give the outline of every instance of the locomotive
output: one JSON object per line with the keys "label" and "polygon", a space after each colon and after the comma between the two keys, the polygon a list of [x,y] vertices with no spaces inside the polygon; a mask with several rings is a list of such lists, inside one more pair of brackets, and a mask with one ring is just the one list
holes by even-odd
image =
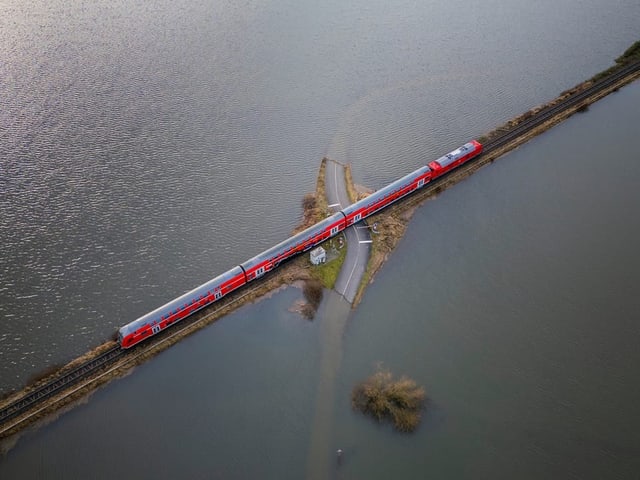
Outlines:
{"label": "locomotive", "polygon": [[220,275],[137,319],[121,327],[118,331],[118,340],[121,348],[129,348],[154,335],[201,309],[212,304],[228,294],[257,279],[275,268],[284,261],[300,253],[310,249],[411,193],[479,155],[484,147],[477,141],[473,140],[455,150],[378,190],[367,197],[351,205]]}

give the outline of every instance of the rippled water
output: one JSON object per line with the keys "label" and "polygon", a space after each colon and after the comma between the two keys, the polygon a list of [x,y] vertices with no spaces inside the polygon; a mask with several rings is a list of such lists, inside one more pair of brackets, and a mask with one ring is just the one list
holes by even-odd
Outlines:
{"label": "rippled water", "polygon": [[[122,473],[135,478],[444,478],[633,478],[640,465],[637,408],[640,396],[637,380],[640,303],[633,291],[639,280],[640,260],[635,252],[640,236],[637,212],[640,165],[623,152],[638,134],[640,83],[618,92],[462,182],[419,209],[402,243],[344,326],[344,307],[330,295],[322,304],[312,323],[287,310],[302,294],[292,287],[256,304],[248,305],[182,342],[94,395],[89,402],[35,433],[27,434],[0,463],[2,478],[111,478]],[[379,361],[398,374],[407,374],[426,387],[431,402],[417,433],[404,437],[351,411],[348,394],[354,384],[372,372]],[[339,468],[332,453],[339,447],[345,452]]]}
{"label": "rippled water", "polygon": [[605,66],[630,43],[636,33],[637,3],[622,1],[612,9],[609,2],[550,4],[403,2],[253,2],[161,2],[133,5],[128,2],[3,2],[0,24],[0,54],[2,60],[0,151],[2,171],[0,178],[0,312],[3,318],[1,368],[4,388],[19,385],[32,371],[72,357],[112,334],[115,328],[284,238],[298,220],[300,197],[312,187],[319,159],[325,154],[352,163],[357,180],[375,188],[532,105],[537,104]]}
{"label": "rippled water", "polygon": [[[319,159],[325,154],[353,164],[356,181],[376,188],[608,66],[636,38],[640,6],[636,1],[534,2],[325,2],[275,1],[221,2],[20,2],[9,0],[0,5],[0,280],[0,386],[3,391],[21,385],[29,375],[51,364],[66,361],[112,334],[115,328],[284,238],[297,221],[301,196],[312,188]],[[87,462],[58,476],[84,476],[92,464],[111,474],[112,457],[136,464],[128,453],[150,437],[142,427],[123,444],[120,434],[136,422],[147,425],[175,408],[189,410],[201,374],[184,375],[194,365],[223,365],[226,382],[214,371],[209,396],[185,423],[177,415],[175,425],[156,424],[154,435],[169,449],[178,436],[192,446],[212,437],[211,451],[221,448],[217,430],[234,439],[218,456],[205,449],[174,463],[161,463],[168,473],[203,461],[207,472],[241,478],[264,472],[276,479],[288,471],[306,473],[316,409],[315,373],[323,363],[314,343],[324,338],[315,324],[300,323],[285,312],[295,294],[287,292],[235,315],[138,371],[115,387],[99,393],[91,403],[29,440],[0,465],[9,473],[46,471],[55,453],[66,466],[72,462],[50,444],[60,436],[88,455]],[[454,457],[477,459],[456,466],[462,473],[493,457],[479,443],[498,455],[506,450],[505,431],[522,442],[522,431],[508,424],[499,432],[495,412],[481,421],[473,402],[486,397],[488,409],[505,405],[481,388],[469,388],[469,381],[486,376],[507,396],[512,421],[521,413],[515,393],[534,369],[564,373],[539,355],[498,375],[518,351],[501,351],[491,365],[474,365],[474,352],[492,348],[482,333],[515,345],[529,334],[534,345],[558,346],[562,337],[532,335],[540,331],[506,329],[516,322],[480,324],[439,320],[441,348],[457,353],[449,339],[463,333],[471,336],[465,358],[441,357],[423,359],[423,343],[406,348],[400,330],[389,333],[376,300],[387,292],[416,309],[423,293],[412,294],[431,271],[465,272],[454,279],[440,279],[427,290],[453,310],[459,297],[438,285],[461,285],[471,298],[482,297],[467,272],[492,266],[478,261],[488,254],[459,242],[447,247],[445,240],[483,233],[498,252],[510,247],[512,267],[493,274],[507,281],[516,270],[556,271],[556,256],[523,257],[518,239],[510,222],[526,213],[507,211],[492,221],[491,211],[505,205],[489,195],[515,185],[524,205],[543,195],[526,187],[534,177],[549,195],[562,190],[548,167],[523,174],[506,167],[488,169],[421,210],[406,241],[388,266],[348,325],[342,391],[379,359],[408,372],[418,372],[435,396],[436,407],[419,439],[398,440],[385,431],[377,438],[366,421],[354,420],[344,403],[335,407],[335,440],[351,450],[344,472],[356,478],[371,475],[370,458],[383,459],[382,449],[405,448],[414,472],[450,473]],[[610,457],[624,466],[633,465],[624,451],[636,451],[628,429],[615,441],[601,434],[603,421],[570,437],[559,435],[558,414],[544,417],[526,456],[510,455],[515,462],[555,465],[586,450],[561,451],[559,444],[588,437],[619,446]],[[569,228],[571,217],[588,226],[607,215],[590,216],[604,192],[588,203],[573,203],[564,220],[539,228],[553,249],[556,228]],[[625,138],[611,137],[576,184],[600,184],[601,176],[588,177],[608,157],[625,158],[637,131]],[[601,345],[598,359],[623,358],[593,370],[595,384],[635,358],[618,354],[613,340],[598,344],[599,333],[577,345]],[[506,306],[485,306],[488,312],[526,308],[572,310],[559,300],[531,302],[521,288]],[[243,418],[253,406],[240,398],[259,394],[247,386],[257,382],[269,393],[264,404],[283,405],[277,414]],[[612,240],[581,243],[576,237],[564,249],[599,258]],[[454,225],[469,204],[478,205],[471,215],[480,223],[472,233]],[[558,378],[536,388],[551,393],[590,381]],[[191,436],[188,428],[214,404],[221,412]],[[585,288],[602,296],[602,286],[593,281],[578,285],[564,277],[568,296]],[[366,353],[378,338],[391,339],[398,333],[398,343],[388,341],[389,355]],[[416,271],[397,259],[424,251],[424,267]],[[591,138],[600,127],[563,133],[571,143]],[[535,455],[546,441],[557,441],[552,461]],[[430,333],[412,321],[405,336],[428,339]],[[401,455],[387,458],[375,471],[393,471]],[[81,431],[111,431],[91,445]],[[257,325],[266,330],[251,343],[239,343]],[[607,227],[625,236],[628,217]],[[296,415],[288,416],[290,389],[296,392]],[[623,399],[628,380],[623,375],[615,388]],[[300,374],[282,368],[288,363],[306,365]],[[228,398],[216,389],[225,384],[237,392]],[[81,446],[103,451],[104,464]],[[621,195],[633,195],[633,184],[620,184]],[[371,450],[352,440],[371,436]],[[131,405],[132,411],[120,421],[121,405]],[[624,170],[616,183],[637,178]],[[429,375],[418,364],[442,367]],[[169,400],[149,409],[157,394]],[[244,444],[258,424],[263,433]],[[271,373],[282,392],[269,390]],[[430,263],[446,247],[441,266]],[[418,445],[438,443],[427,455]],[[274,327],[270,319],[283,317],[283,328]],[[225,415],[243,424],[234,438],[234,424]],[[247,378],[239,387],[230,379],[239,375]],[[625,408],[625,400],[600,397]],[[180,372],[166,379],[171,364]],[[32,455],[43,455],[40,463],[29,462]],[[585,192],[569,190],[575,201]],[[596,416],[591,406],[580,414]],[[493,442],[479,432],[490,431]]]}

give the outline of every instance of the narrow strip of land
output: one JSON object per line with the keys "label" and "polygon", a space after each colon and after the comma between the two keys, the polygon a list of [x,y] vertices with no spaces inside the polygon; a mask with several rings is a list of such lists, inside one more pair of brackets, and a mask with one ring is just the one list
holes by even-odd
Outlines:
{"label": "narrow strip of land", "polygon": [[[347,251],[344,263],[335,284],[334,289],[350,303],[353,303],[370,258],[371,240],[367,225],[364,221],[344,230]],[[347,190],[344,166],[333,160],[328,160],[325,172],[326,177],[325,182],[326,195],[328,204],[334,207],[335,211],[341,210],[352,203],[348,195]]]}
{"label": "narrow strip of land", "polygon": [[[486,153],[404,200],[369,218],[370,222],[380,222],[379,234],[370,239],[367,229],[349,228],[346,234],[353,236],[347,243],[362,249],[368,249],[370,244],[361,242],[373,240],[371,259],[361,281],[353,281],[361,276],[360,265],[366,264],[364,258],[369,254],[355,253],[356,258],[346,262],[342,272],[345,277],[344,286],[339,286],[343,296],[355,306],[366,286],[400,240],[415,208],[429,198],[470,175],[480,168],[579,111],[584,111],[589,105],[640,77],[640,41],[617,60],[618,66],[566,92],[549,104],[536,108],[508,122],[481,139],[488,147]],[[188,319],[136,349],[115,357],[119,364],[110,363],[91,373],[91,377],[81,377],[52,396],[42,395],[44,391],[80,366],[84,366],[115,346],[117,342],[107,342],[44,379],[28,386],[22,391],[9,394],[0,403],[0,419],[0,439],[15,434],[33,422],[92,392],[95,388],[111,379],[121,375],[181,338],[225,315],[248,301],[252,301],[283,285],[299,280],[309,280],[313,278],[305,256],[299,256],[251,288],[227,297]],[[340,194],[341,188],[345,188],[344,169],[332,162],[334,187],[321,188],[329,196],[335,194],[329,202],[345,206],[351,202],[345,192]],[[16,415],[4,415],[15,408],[16,403],[24,402],[27,396],[41,397],[46,400],[29,403],[30,407]],[[317,181],[328,181],[331,176],[325,168]],[[353,296],[350,289],[359,282],[358,292]],[[343,180],[337,182],[339,174]]]}

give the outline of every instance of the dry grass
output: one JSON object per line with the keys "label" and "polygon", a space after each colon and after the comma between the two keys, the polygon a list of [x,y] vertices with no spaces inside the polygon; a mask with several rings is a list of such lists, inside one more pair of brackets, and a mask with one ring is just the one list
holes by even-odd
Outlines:
{"label": "dry grass", "polygon": [[361,198],[358,193],[353,181],[351,165],[345,165],[344,168],[345,176],[345,180],[347,193],[351,202],[354,203]]}
{"label": "dry grass", "polygon": [[7,392],[3,394],[0,403],[0,408],[4,407],[19,398],[29,393],[52,380],[56,379],[85,362],[96,357],[114,347],[116,343],[112,341],[107,341],[84,354],[63,366],[55,365],[45,368],[41,371],[33,375],[28,379],[24,388],[20,390]]}
{"label": "dry grass", "polygon": [[314,225],[326,217],[329,212],[325,194],[325,174],[327,158],[322,158],[316,182],[316,188],[315,192],[306,194],[302,201],[303,216],[300,223],[293,233],[298,233]]}
{"label": "dry grass", "polygon": [[396,429],[402,432],[413,432],[419,424],[426,399],[424,388],[418,386],[415,381],[405,376],[395,380],[388,370],[377,369],[379,370],[354,388],[352,392],[352,404],[353,408],[371,416],[379,422],[386,421],[391,421]]}

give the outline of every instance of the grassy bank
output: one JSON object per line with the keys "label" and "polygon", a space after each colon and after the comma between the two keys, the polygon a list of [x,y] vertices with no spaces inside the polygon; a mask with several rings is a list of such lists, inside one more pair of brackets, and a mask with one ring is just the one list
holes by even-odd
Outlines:
{"label": "grassy bank", "polygon": [[346,255],[346,243],[342,242],[343,248],[338,247],[340,244],[338,239],[341,237],[344,238],[342,234],[323,243],[322,245],[332,258],[326,263],[316,266],[314,266],[309,263],[310,272],[311,276],[319,281],[326,289],[333,289]]}
{"label": "grassy bank", "polygon": [[629,64],[640,60],[640,41],[637,41],[628,48],[622,55],[615,59],[615,65],[614,65],[606,70],[600,72],[590,79],[593,83],[612,74]]}

